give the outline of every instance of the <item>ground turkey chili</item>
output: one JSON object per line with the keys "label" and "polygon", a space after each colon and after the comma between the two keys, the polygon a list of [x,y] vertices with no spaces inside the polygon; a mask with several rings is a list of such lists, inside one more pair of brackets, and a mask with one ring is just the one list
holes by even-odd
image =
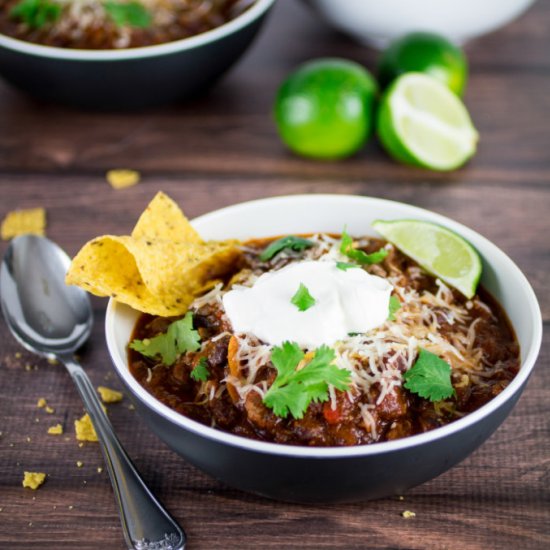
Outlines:
{"label": "ground turkey chili", "polygon": [[[415,262],[384,241],[367,237],[356,240],[358,247],[369,254],[384,247],[389,253],[380,263],[363,267],[370,273],[387,279],[393,286],[392,293],[402,305],[383,325],[364,334],[356,334],[334,344],[335,364],[351,373],[351,384],[346,392],[329,387],[329,398],[323,402],[311,402],[302,418],[276,416],[262,400],[278,373],[270,360],[273,348],[250,334],[234,334],[223,307],[222,295],[234,285],[251,286],[263,272],[278,270],[293,262],[319,259],[328,254],[338,260],[340,241],[339,236],[319,234],[309,237],[316,245],[301,251],[284,250],[267,261],[261,261],[259,255],[271,241],[264,239],[244,243],[242,257],[232,266],[227,278],[192,304],[193,324],[200,334],[201,348],[181,355],[171,367],[149,358],[129,349],[130,371],[144,388],[167,406],[206,425],[249,438],[286,444],[316,446],[340,446],[366,444],[396,439],[431,430],[449,423],[477,409],[502,391],[517,373],[519,366],[519,347],[511,326],[499,305],[482,289],[470,300],[422,270]],[[404,386],[404,375],[417,360],[419,347],[428,349],[450,365],[454,396],[433,402],[411,392]],[[142,315],[134,330],[133,339],[150,339],[164,332],[174,319]],[[200,364],[206,367],[209,376],[203,380],[195,380],[190,373]]]}
{"label": "ground turkey chili", "polygon": [[99,50],[141,47],[165,43],[197,35],[218,27],[239,16],[253,4],[255,0],[6,0],[0,4],[0,33],[22,40],[54,47]]}

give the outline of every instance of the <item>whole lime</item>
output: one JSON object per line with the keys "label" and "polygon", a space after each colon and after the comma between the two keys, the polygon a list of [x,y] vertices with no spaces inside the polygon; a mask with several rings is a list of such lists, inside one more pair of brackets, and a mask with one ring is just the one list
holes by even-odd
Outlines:
{"label": "whole lime", "polygon": [[326,58],[308,62],[302,65],[285,80],[278,91],[274,108],[274,113],[278,131],[282,140],[291,150],[300,155],[323,159],[336,159],[350,156],[363,146],[372,131],[374,117],[374,109],[378,88],[376,81],[366,69],[357,63],[337,58]]}
{"label": "whole lime", "polygon": [[461,49],[440,35],[426,32],[414,32],[406,35],[396,40],[383,52],[378,67],[378,74],[381,85],[385,87],[402,74],[409,72],[421,72],[427,74],[441,81],[456,94],[461,96],[466,85],[468,72],[467,61]]}

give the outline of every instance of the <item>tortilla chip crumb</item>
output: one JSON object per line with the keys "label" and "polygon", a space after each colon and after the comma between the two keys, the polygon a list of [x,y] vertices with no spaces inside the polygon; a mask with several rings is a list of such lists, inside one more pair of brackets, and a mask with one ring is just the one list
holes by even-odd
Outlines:
{"label": "tortilla chip crumb", "polygon": [[402,517],[406,519],[411,519],[415,517],[416,517],[416,513],[408,510],[406,510],[401,513]]}
{"label": "tortilla chip crumb", "polygon": [[135,185],[140,182],[141,176],[138,171],[125,169],[114,169],[107,171],[106,178],[109,184],[115,189],[121,189],[130,187]]}
{"label": "tortilla chip crumb", "polygon": [[47,433],[51,435],[62,435],[63,433],[63,429],[62,424],[59,423],[55,425],[48,428]]}
{"label": "tortilla chip crumb", "polygon": [[45,409],[46,413],[51,414],[53,414],[55,411],[55,409],[49,406],[46,406]]}
{"label": "tortilla chip crumb", "polygon": [[93,426],[90,417],[86,412],[80,419],[74,421],[75,429],[76,439],[80,441],[98,441],[97,435]]}
{"label": "tortilla chip crumb", "polygon": [[104,386],[99,386],[97,389],[101,397],[101,398],[104,403],[113,403],[120,402],[123,398],[123,394],[120,392],[109,388]]}
{"label": "tortilla chip crumb", "polygon": [[77,461],[76,464],[77,467],[80,468],[83,466],[83,462],[81,461]]}
{"label": "tortilla chip crumb", "polygon": [[26,437],[26,440],[29,444],[31,441],[31,437]]}
{"label": "tortilla chip crumb", "polygon": [[31,234],[43,236],[45,234],[46,220],[46,213],[44,208],[32,208],[13,211],[8,213],[2,222],[0,231],[2,240],[8,240],[20,235]]}
{"label": "tortilla chip crumb", "polygon": [[69,505],[68,508],[70,510],[71,510],[75,507],[73,505]]}
{"label": "tortilla chip crumb", "polygon": [[58,365],[59,363],[59,361],[57,359],[53,358],[47,358],[47,362],[51,365]]}
{"label": "tortilla chip crumb", "polygon": [[405,500],[404,499],[404,496],[398,496],[398,500],[401,501]]}
{"label": "tortilla chip crumb", "polygon": [[45,399],[45,398],[42,397],[38,399],[37,406],[38,408],[42,408],[46,407],[47,403]]}
{"label": "tortilla chip crumb", "polygon": [[135,406],[133,404],[129,404],[128,406],[128,410],[132,410],[131,411],[135,410]]}
{"label": "tortilla chip crumb", "polygon": [[22,353],[20,352],[16,352],[14,356],[15,356],[16,359],[20,359],[22,357]]}
{"label": "tortilla chip crumb", "polygon": [[103,469],[102,467],[97,467],[97,471],[98,473],[102,473]]}
{"label": "tortilla chip crumb", "polygon": [[34,472],[30,472],[24,471],[24,478],[22,482],[23,487],[26,487],[35,490],[39,488],[44,482],[46,477],[46,473]]}

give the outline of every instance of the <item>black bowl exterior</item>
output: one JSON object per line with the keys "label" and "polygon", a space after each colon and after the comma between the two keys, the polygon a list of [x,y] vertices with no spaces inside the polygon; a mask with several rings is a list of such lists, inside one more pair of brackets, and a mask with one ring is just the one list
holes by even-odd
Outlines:
{"label": "black bowl exterior", "polygon": [[78,107],[100,109],[134,109],[170,103],[194,96],[212,84],[237,61],[251,43],[261,26],[267,11],[233,33],[195,47],[165,54],[130,59],[110,60],[76,60],[45,57],[22,52],[0,45],[0,74],[15,86],[37,97]]}
{"label": "black bowl exterior", "polygon": [[134,397],[136,408],[149,426],[168,446],[199,469],[232,487],[273,499],[301,503],[330,503],[362,501],[398,495],[413,487],[436,477],[464,459],[477,448],[495,431],[508,415],[516,403],[524,387],[523,385],[511,398],[481,420],[456,432],[423,444],[414,444],[402,449],[361,456],[322,458],[277,455],[247,449],[216,441],[181,427]]}

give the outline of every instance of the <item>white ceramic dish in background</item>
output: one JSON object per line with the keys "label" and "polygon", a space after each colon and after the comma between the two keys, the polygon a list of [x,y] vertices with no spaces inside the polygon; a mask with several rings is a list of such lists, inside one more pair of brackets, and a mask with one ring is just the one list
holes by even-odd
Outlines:
{"label": "white ceramic dish in background", "polygon": [[339,233],[345,225],[352,235],[376,234],[370,226],[375,219],[415,218],[441,224],[460,234],[472,243],[482,256],[484,269],[482,281],[507,311],[521,346],[522,363],[520,372],[504,391],[480,409],[442,428],[399,440],[355,447],[329,448],[290,446],[251,440],[210,428],[183,416],[158,401],[135,380],[128,370],[126,347],[139,314],[129,307],[110,301],[106,317],[106,339],[115,369],[129,392],[138,410],[153,431],[178,453],[200,469],[232,486],[277,499],[314,502],[361,500],[399,494],[411,487],[437,476],[463,459],[485,441],[507,416],[519,397],[535,364],[541,342],[542,324],[540,310],[532,288],[517,266],[498,248],[476,232],[441,215],[405,204],[373,198],[341,195],[301,195],[267,199],[240,204],[204,215],[192,221],[194,226],[205,239],[248,238],[293,233],[326,232]]}
{"label": "white ceramic dish in background", "polygon": [[511,21],[522,13],[535,1],[533,0],[313,0],[304,0],[328,22],[338,29],[350,35],[360,42],[382,47],[393,39],[409,32],[418,31],[429,31],[439,33],[460,44],[479,36],[495,30]]}

